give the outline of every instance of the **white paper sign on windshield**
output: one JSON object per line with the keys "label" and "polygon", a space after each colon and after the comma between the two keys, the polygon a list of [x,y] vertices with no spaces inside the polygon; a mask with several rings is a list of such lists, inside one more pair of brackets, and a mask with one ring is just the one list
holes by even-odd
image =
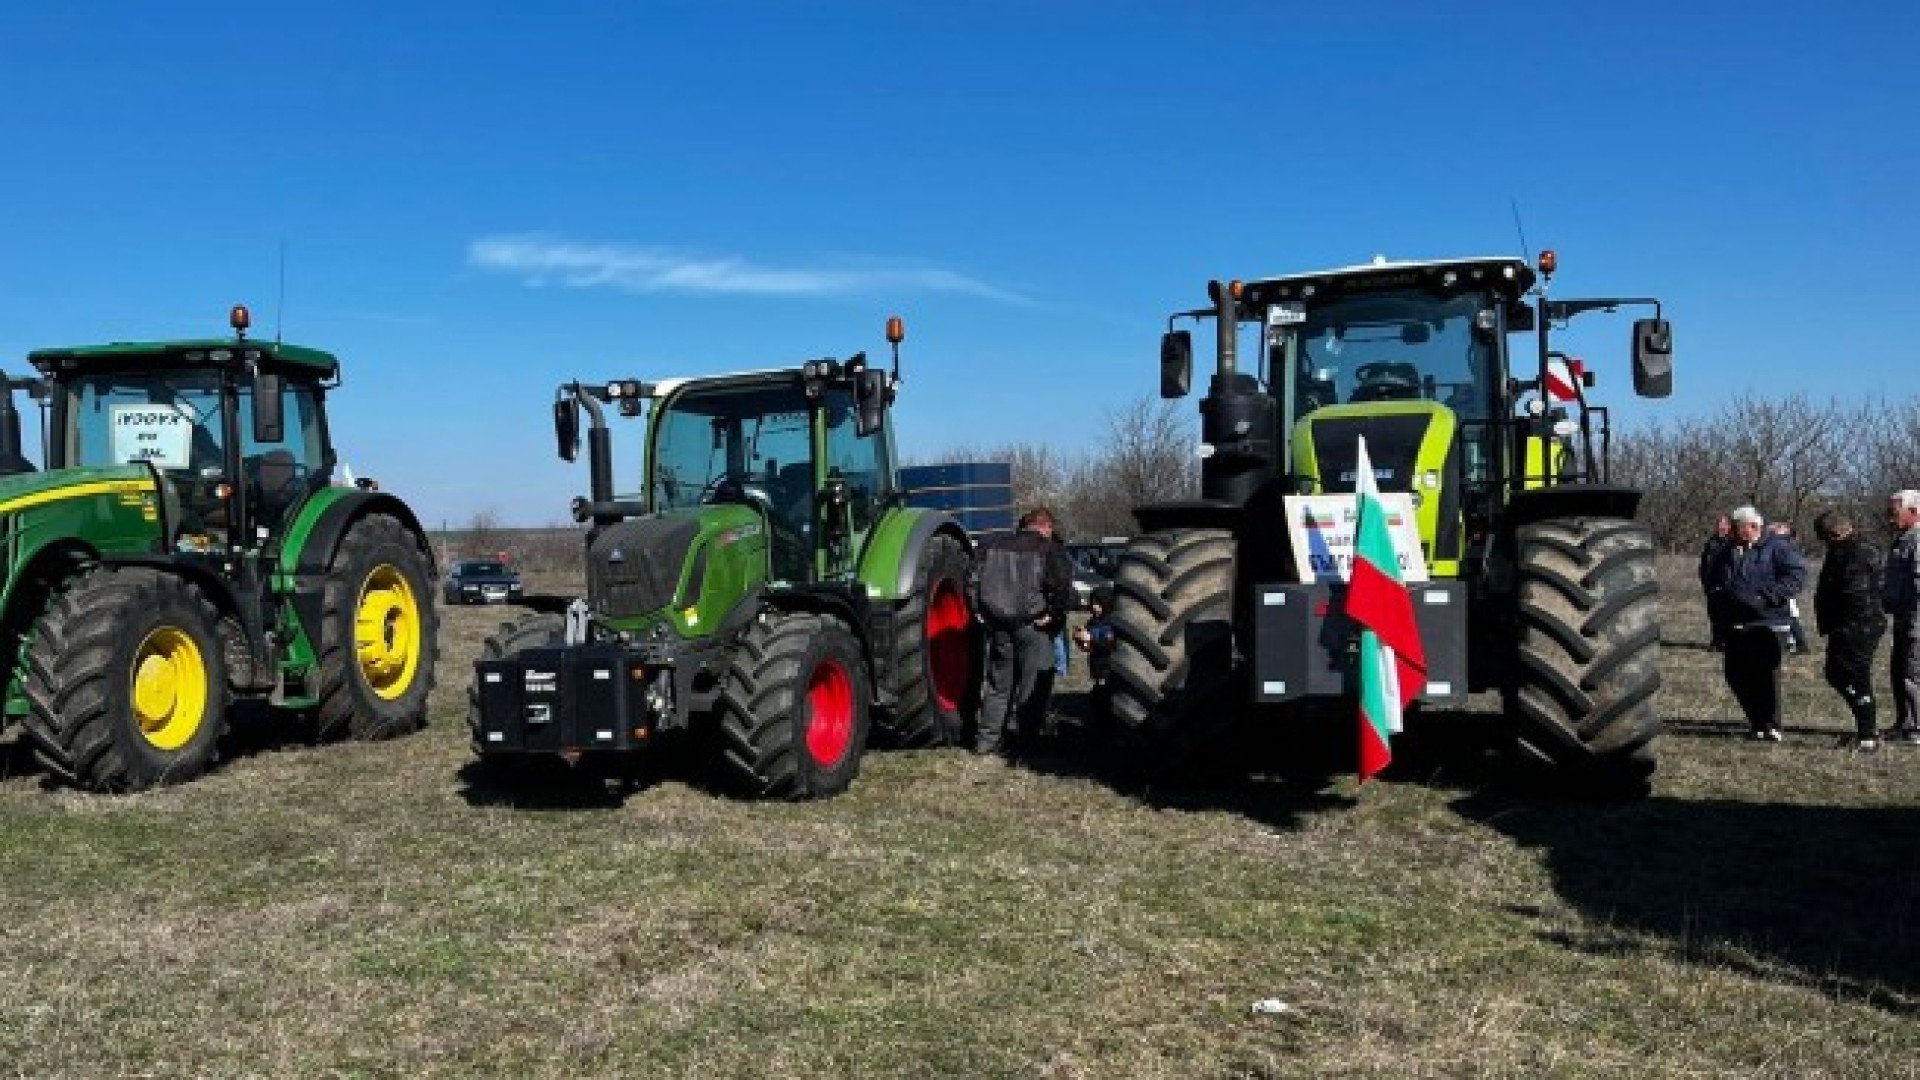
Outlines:
{"label": "white paper sign on windshield", "polygon": [[[1351,494],[1288,496],[1284,499],[1297,575],[1300,581],[1347,582],[1351,572],[1356,531],[1357,499]],[[1387,515],[1403,582],[1427,582],[1428,569],[1425,563],[1411,497],[1407,492],[1379,494]]]}
{"label": "white paper sign on windshield", "polygon": [[120,463],[148,462],[159,468],[188,469],[194,420],[190,413],[171,405],[150,404],[146,405],[115,405],[111,407],[113,460]]}

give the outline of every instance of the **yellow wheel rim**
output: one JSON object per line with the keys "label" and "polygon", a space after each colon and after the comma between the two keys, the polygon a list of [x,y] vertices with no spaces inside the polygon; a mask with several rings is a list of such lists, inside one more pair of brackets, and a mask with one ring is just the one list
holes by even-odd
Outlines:
{"label": "yellow wheel rim", "polygon": [[132,702],[135,719],[145,739],[157,749],[171,751],[186,745],[199,731],[205,719],[209,697],[209,681],[204,659],[192,636],[177,628],[164,626],[150,631],[137,648],[132,664]]}
{"label": "yellow wheel rim", "polygon": [[382,564],[369,574],[356,605],[355,624],[357,656],[360,668],[369,687],[382,699],[395,700],[412,687],[422,651],[422,623],[418,599],[402,573],[391,565]]}

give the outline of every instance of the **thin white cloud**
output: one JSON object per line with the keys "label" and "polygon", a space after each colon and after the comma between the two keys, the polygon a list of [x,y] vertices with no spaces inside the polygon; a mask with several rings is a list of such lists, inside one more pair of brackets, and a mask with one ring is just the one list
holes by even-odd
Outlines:
{"label": "thin white cloud", "polygon": [[886,292],[936,292],[962,294],[1011,303],[1031,303],[1024,296],[954,271],[930,267],[876,263],[806,268],[761,266],[739,257],[693,255],[662,248],[576,241],[542,236],[500,236],[477,239],[468,245],[467,264],[478,269],[516,275],[530,285],[612,289],[635,293],[673,292],[794,297],[865,295]]}

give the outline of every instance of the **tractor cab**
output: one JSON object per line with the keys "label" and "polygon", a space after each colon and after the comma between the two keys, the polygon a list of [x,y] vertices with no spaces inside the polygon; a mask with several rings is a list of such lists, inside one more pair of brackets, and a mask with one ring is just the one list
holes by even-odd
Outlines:
{"label": "tractor cab", "polygon": [[35,351],[29,359],[45,378],[47,463],[49,469],[144,466],[159,480],[167,551],[186,555],[254,550],[282,534],[290,512],[310,491],[329,484],[335,461],[325,422],[324,395],[337,381],[338,365],[331,353],[246,339],[247,309],[238,306],[232,314],[234,339],[139,343]]}
{"label": "tractor cab", "polygon": [[852,573],[851,558],[895,490],[890,434],[885,425],[862,437],[854,383],[860,367],[848,372],[799,370],[686,381],[665,387],[655,407],[646,466],[649,512],[664,512],[720,504],[746,505],[759,511],[768,529],[772,579],[802,584]]}
{"label": "tractor cab", "polygon": [[[1548,300],[1545,287],[1558,263],[1548,250],[1537,268],[1511,257],[1369,264],[1244,282],[1214,283],[1215,308],[1179,313],[1169,320],[1214,318],[1219,326],[1220,370],[1202,413],[1217,420],[1206,438],[1215,496],[1243,506],[1263,486],[1302,496],[1353,492],[1355,449],[1364,435],[1380,490],[1407,492],[1415,504],[1426,559],[1450,577],[1477,538],[1493,536],[1512,494],[1563,484],[1605,485],[1610,434],[1608,409],[1586,399],[1594,374],[1553,348],[1547,332],[1581,312],[1651,305],[1657,316],[1634,324],[1635,387],[1648,396],[1663,396],[1670,387],[1669,334],[1654,299]],[[1171,326],[1163,347],[1163,396],[1180,396],[1190,381],[1191,339]],[[1238,370],[1239,334],[1249,325],[1260,334],[1255,370]]]}

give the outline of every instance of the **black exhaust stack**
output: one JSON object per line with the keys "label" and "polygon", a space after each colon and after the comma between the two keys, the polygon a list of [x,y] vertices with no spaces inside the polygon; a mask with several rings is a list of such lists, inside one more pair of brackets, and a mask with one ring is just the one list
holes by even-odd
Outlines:
{"label": "black exhaust stack", "polygon": [[1202,498],[1244,506],[1280,473],[1274,399],[1262,391],[1257,377],[1237,371],[1237,325],[1239,309],[1236,284],[1209,282],[1209,294],[1215,305],[1217,340],[1217,369],[1205,398],[1200,402],[1202,443],[1209,451],[1202,462]]}

